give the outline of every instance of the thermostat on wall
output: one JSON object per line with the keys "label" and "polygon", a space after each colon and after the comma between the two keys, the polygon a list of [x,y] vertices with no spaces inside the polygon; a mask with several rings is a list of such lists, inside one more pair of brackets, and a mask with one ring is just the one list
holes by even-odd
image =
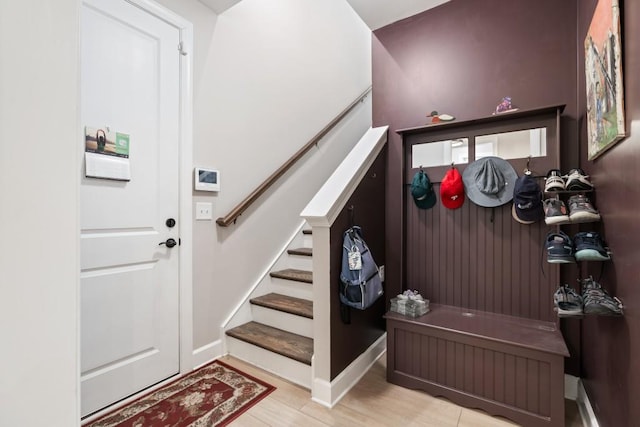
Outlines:
{"label": "thermostat on wall", "polygon": [[195,190],[206,191],[220,191],[220,174],[218,170],[207,168],[196,167],[194,171],[194,178]]}

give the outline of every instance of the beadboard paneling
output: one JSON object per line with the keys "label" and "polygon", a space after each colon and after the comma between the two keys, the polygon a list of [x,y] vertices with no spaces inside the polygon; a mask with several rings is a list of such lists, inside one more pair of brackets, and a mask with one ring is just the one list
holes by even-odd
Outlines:
{"label": "beadboard paneling", "polygon": [[[405,277],[407,289],[418,289],[422,295],[436,303],[548,321],[556,320],[551,299],[558,284],[558,265],[547,264],[544,241],[549,228],[542,222],[531,225],[522,225],[511,217],[511,204],[492,209],[480,207],[468,201],[458,210],[448,210],[440,204],[429,210],[418,209],[408,194],[407,212],[406,269]],[[439,191],[438,183],[435,190]]]}

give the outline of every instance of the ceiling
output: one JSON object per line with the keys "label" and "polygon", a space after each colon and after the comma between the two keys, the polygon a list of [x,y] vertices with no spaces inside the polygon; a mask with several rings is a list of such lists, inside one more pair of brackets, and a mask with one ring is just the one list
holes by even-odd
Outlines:
{"label": "ceiling", "polygon": [[[409,17],[447,2],[448,0],[347,0],[351,6],[372,31],[402,19]],[[198,0],[218,14],[222,13],[242,0]]]}
{"label": "ceiling", "polygon": [[359,14],[361,18],[369,27],[372,31],[400,20],[409,17],[447,2],[448,0],[347,0],[355,11]]}

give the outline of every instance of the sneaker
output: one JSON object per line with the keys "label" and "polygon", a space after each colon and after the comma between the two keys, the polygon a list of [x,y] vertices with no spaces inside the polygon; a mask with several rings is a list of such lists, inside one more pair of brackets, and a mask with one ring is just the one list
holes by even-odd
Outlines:
{"label": "sneaker", "polygon": [[608,251],[602,239],[598,233],[594,232],[579,232],[574,236],[575,252],[575,259],[578,261],[606,261],[611,259]]}
{"label": "sneaker", "polygon": [[559,199],[552,198],[543,201],[543,205],[545,216],[545,223],[549,225],[558,224],[568,223],[570,219],[567,213],[567,209],[563,201]]}
{"label": "sneaker", "polygon": [[565,190],[565,183],[562,177],[560,170],[556,169],[551,169],[548,173],[545,179],[545,192],[560,191]]}
{"label": "sneaker", "polygon": [[575,191],[580,191],[591,190],[595,187],[589,181],[589,176],[585,174],[583,170],[578,168],[574,168],[576,169],[572,169],[566,177],[566,181],[565,186],[566,190]]}
{"label": "sneaker", "polygon": [[573,244],[568,235],[561,231],[556,232],[548,232],[546,239],[547,261],[550,263],[575,263]]}
{"label": "sneaker", "polygon": [[558,288],[553,297],[554,301],[555,309],[558,313],[558,317],[582,316],[583,312],[583,298],[573,289],[566,284]]}
{"label": "sneaker", "polygon": [[569,218],[571,222],[576,223],[590,222],[599,221],[601,218],[599,213],[595,210],[593,206],[585,195],[579,194],[570,197],[568,202],[569,206]]}
{"label": "sneaker", "polygon": [[583,314],[618,316],[623,316],[623,307],[621,301],[608,295],[605,289],[591,277],[587,279],[582,280],[583,298]]}

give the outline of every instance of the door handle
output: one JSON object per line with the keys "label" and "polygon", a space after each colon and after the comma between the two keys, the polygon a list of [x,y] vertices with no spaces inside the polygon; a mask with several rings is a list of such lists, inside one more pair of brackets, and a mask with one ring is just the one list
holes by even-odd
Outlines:
{"label": "door handle", "polygon": [[165,245],[169,248],[172,248],[177,245],[176,239],[170,238],[163,242],[160,242],[159,245]]}

